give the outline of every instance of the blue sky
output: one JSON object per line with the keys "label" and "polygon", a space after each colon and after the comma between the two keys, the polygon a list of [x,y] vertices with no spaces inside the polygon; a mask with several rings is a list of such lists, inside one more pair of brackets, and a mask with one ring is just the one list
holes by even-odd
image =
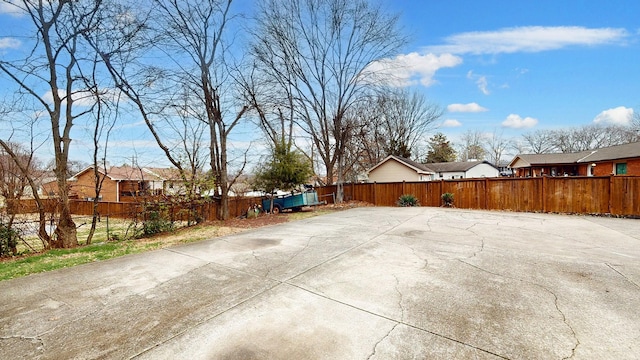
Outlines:
{"label": "blue sky", "polygon": [[[447,110],[437,128],[455,142],[459,135],[468,130],[501,131],[505,137],[518,138],[522,133],[538,129],[551,129],[591,124],[595,122],[624,124],[630,120],[634,110],[640,110],[640,0],[607,1],[593,0],[577,1],[519,0],[515,1],[457,0],[381,0],[382,7],[400,14],[400,24],[411,39],[398,56],[387,60],[399,63],[404,71],[394,75],[403,77],[404,84],[423,92],[428,100]],[[113,156],[113,163],[124,162],[132,156],[147,157],[148,164],[165,162],[144,126],[137,117],[132,117],[129,124],[122,125],[114,134],[114,147],[121,156]],[[0,3],[0,55],[12,51],[28,23],[28,18],[7,14],[8,8]],[[87,145],[81,140],[87,133],[80,126],[76,129],[74,157],[86,161]],[[231,138],[238,149],[246,148],[252,134],[258,133],[252,128],[246,126]],[[254,0],[237,0],[236,11],[251,12]],[[9,89],[3,85],[0,93]]]}
{"label": "blue sky", "polygon": [[526,131],[586,125],[594,122],[623,124],[629,121],[634,109],[640,107],[640,68],[639,28],[640,1],[541,1],[418,1],[398,0],[384,2],[388,8],[401,13],[401,24],[413,35],[404,55],[407,65],[422,71],[413,73],[411,80],[418,82],[417,86],[430,100],[447,108],[439,130],[453,138],[466,130],[503,131],[506,136],[516,137]]}

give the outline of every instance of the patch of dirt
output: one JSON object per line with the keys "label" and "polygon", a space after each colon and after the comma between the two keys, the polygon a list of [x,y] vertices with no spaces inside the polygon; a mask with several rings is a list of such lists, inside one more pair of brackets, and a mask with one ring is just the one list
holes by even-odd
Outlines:
{"label": "patch of dirt", "polygon": [[229,219],[225,221],[217,221],[208,223],[215,226],[236,228],[249,229],[265,226],[277,224],[284,223],[288,221],[289,213],[282,213],[276,215],[264,214],[260,214],[259,216],[252,218],[235,218]]}
{"label": "patch of dirt", "polygon": [[324,205],[323,208],[338,210],[342,210],[359,207],[373,207],[374,205],[370,203],[362,201],[357,201],[353,200],[355,201],[347,201],[340,204],[332,204]]}
{"label": "patch of dirt", "polygon": [[[165,247],[177,244],[196,241],[234,234],[256,228],[288,222],[331,212],[345,210],[358,207],[369,207],[374,205],[369,203],[360,201],[349,201],[341,204],[331,204],[319,206],[296,213],[286,212],[274,215],[261,213],[256,217],[248,218],[244,217],[232,218],[225,221],[215,221],[199,224],[195,226],[182,228],[170,233],[158,234],[154,236],[135,240],[135,243],[142,244],[156,243],[160,247]],[[0,257],[0,262],[16,260],[20,258],[32,256],[37,253],[28,253],[13,257]]]}

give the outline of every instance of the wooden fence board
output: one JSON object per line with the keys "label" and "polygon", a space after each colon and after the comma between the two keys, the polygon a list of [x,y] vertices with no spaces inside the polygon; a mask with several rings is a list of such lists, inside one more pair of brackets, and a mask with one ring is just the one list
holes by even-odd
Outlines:
{"label": "wooden fence board", "polygon": [[[640,217],[640,177],[628,176],[603,176],[601,177],[547,177],[525,178],[500,178],[443,180],[427,182],[377,183],[343,184],[345,200],[354,200],[367,202],[379,206],[395,206],[399,197],[404,194],[412,194],[417,197],[422,206],[441,207],[441,195],[446,192],[454,193],[454,207],[464,208],[513,211],[520,212],[541,212],[595,214],[607,214]],[[99,202],[98,212],[103,216],[115,216],[133,218],[143,210],[140,203]],[[195,212],[205,220],[216,220],[218,204],[214,202],[205,202],[196,208],[184,209],[179,205],[173,205],[172,214],[176,217],[184,217],[188,210]],[[242,216],[252,204],[260,203],[260,198],[231,198],[229,203],[230,217]],[[34,200],[23,200],[7,205],[19,213],[37,212],[37,208]],[[92,202],[71,200],[72,213],[82,215],[92,215]],[[332,203],[337,189],[335,185],[316,188],[320,201]],[[58,204],[56,199],[46,199],[45,206],[48,212],[52,212]]]}
{"label": "wooden fence board", "polygon": [[616,177],[611,178],[611,191],[610,203],[611,213],[615,215],[634,216],[640,216],[640,177]]}
{"label": "wooden fence board", "polygon": [[543,206],[542,197],[542,178],[498,178],[487,180],[487,205],[486,209],[495,210],[504,210],[520,212],[527,212],[542,211]]}
{"label": "wooden fence board", "polygon": [[[404,194],[412,194],[417,197],[422,206],[441,206],[441,194],[449,192],[454,194],[454,205],[458,208],[464,208],[529,212],[573,213],[586,214],[609,214],[640,217],[640,177],[626,176],[603,176],[601,177],[546,177],[524,178],[499,178],[444,180],[424,182],[380,183],[344,184],[345,200],[365,201],[377,206],[395,206],[398,198]],[[317,187],[318,195],[330,197],[336,190],[336,186]]]}

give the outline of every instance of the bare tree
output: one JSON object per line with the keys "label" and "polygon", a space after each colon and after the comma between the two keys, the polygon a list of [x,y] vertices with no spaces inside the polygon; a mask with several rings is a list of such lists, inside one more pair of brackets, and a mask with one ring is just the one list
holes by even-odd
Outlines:
{"label": "bare tree", "polygon": [[524,143],[523,144],[524,149],[520,149],[522,150],[527,149],[527,153],[528,152],[535,154],[551,153],[556,151],[555,140],[555,134],[550,130],[534,130],[536,131],[525,133],[523,136]]}
{"label": "bare tree", "polygon": [[405,90],[384,89],[371,96],[371,102],[361,102],[351,108],[348,117],[354,121],[353,130],[345,153],[345,170],[350,180],[355,180],[359,174],[371,168],[389,155],[393,155],[408,158],[420,158],[419,147],[420,143],[426,142],[425,136],[433,127],[434,122],[441,116],[442,111],[437,105],[429,103],[422,94]]}
{"label": "bare tree", "polygon": [[509,149],[511,145],[509,139],[505,138],[503,132],[495,129],[492,134],[486,137],[486,143],[485,147],[488,157],[489,161],[494,165],[499,166],[507,149]]}
{"label": "bare tree", "polygon": [[[355,127],[347,147],[345,157],[346,161],[352,163],[351,170],[347,175],[347,179],[352,180],[357,180],[358,174],[362,173],[374,166],[390,154],[387,153],[386,140],[383,135],[382,117],[376,106],[370,106],[362,101],[350,110],[350,115],[359,126]],[[370,104],[376,104],[373,100]]]}
{"label": "bare tree", "polygon": [[288,152],[294,144],[293,131],[295,120],[294,103],[292,90],[290,81],[280,82],[282,79],[270,77],[264,73],[259,71],[258,67],[253,66],[244,76],[240,73],[240,83],[243,88],[243,94],[252,111],[257,115],[257,124],[260,128],[266,137],[268,146],[274,151],[276,147],[285,146]]}
{"label": "bare tree", "polygon": [[229,162],[228,151],[228,142],[229,136],[250,106],[242,103],[234,103],[238,96],[234,88],[235,80],[230,74],[235,67],[229,66],[230,54],[225,40],[232,15],[230,12],[232,0],[185,1],[177,0],[157,0],[153,1],[159,11],[161,24],[166,30],[165,34],[170,55],[181,71],[178,76],[183,79],[197,95],[200,103],[205,110],[201,120],[207,125],[209,133],[209,153],[211,169],[221,204],[219,217],[226,220],[229,216],[228,201],[228,192],[230,184],[228,169]]}
{"label": "bare tree", "polygon": [[62,1],[50,2],[22,0],[24,1],[4,1],[18,7],[29,20],[33,30],[33,35],[28,50],[19,49],[8,58],[16,60],[0,60],[0,71],[12,81],[18,89],[33,100],[50,121],[51,139],[55,157],[55,172],[59,191],[60,209],[59,219],[56,225],[55,236],[51,241],[51,247],[67,248],[78,245],[75,224],[71,216],[69,205],[69,188],[67,182],[69,149],[71,144],[71,130],[74,123],[92,111],[93,107],[86,100],[86,78],[83,69],[85,59],[81,42],[82,34],[91,30],[87,27],[88,20],[97,13],[103,1],[82,2]]}
{"label": "bare tree", "polygon": [[458,153],[458,157],[461,161],[478,160],[484,160],[487,153],[484,147],[486,141],[486,137],[484,133],[478,130],[468,130],[461,135],[460,143]]}
{"label": "bare tree", "polygon": [[[190,131],[188,136],[206,134],[209,148],[209,159],[216,192],[220,199],[219,218],[228,219],[228,187],[233,183],[228,174],[228,136],[238,124],[249,107],[235,102],[234,82],[230,74],[232,67],[228,66],[228,47],[224,40],[230,18],[231,0],[186,1],[168,0],[152,0],[152,10],[147,13],[142,7],[134,8],[123,6],[112,9],[113,15],[101,17],[101,35],[89,40],[100,53],[117,86],[135,104],[156,142],[167,158],[178,170],[184,181],[188,182],[185,166],[193,167],[197,157],[192,153],[187,157],[188,163],[184,162],[185,151],[196,149],[193,145],[200,142],[201,138],[185,138],[184,126],[192,126],[191,120],[201,121],[205,126],[206,131],[194,133]],[[161,53],[169,62],[160,64],[145,56],[150,52]],[[185,87],[188,98],[185,101]]]}
{"label": "bare tree", "polygon": [[204,114],[204,110],[189,94],[189,88],[184,86],[182,97],[178,99],[182,104],[175,103],[175,110],[178,118],[167,123],[167,124],[178,137],[178,142],[174,148],[177,158],[185,170],[183,175],[185,182],[184,187],[185,193],[183,194],[188,201],[194,200],[199,194],[200,187],[205,185],[203,177],[204,168],[208,158],[207,153],[205,150],[207,145],[205,137],[207,133],[207,124],[200,120],[206,117]]}
{"label": "bare tree", "polygon": [[[6,155],[13,163],[17,169],[22,180],[26,181],[31,190],[34,199],[37,205],[39,218],[38,236],[42,243],[44,249],[48,249],[52,247],[50,234],[46,231],[47,216],[46,211],[38,192],[39,187],[38,174],[33,171],[32,166],[34,153],[33,141],[31,147],[28,153],[23,153],[22,149],[8,141],[0,140],[0,147]],[[14,192],[14,195],[19,195]]]}
{"label": "bare tree", "polygon": [[[26,151],[21,145],[0,140],[0,195],[4,201],[4,208],[6,212],[7,220],[3,219],[2,223],[9,231],[13,228],[15,217],[20,212],[16,208],[29,187],[29,183],[28,178],[32,178],[36,177],[38,172],[37,163],[32,152]],[[16,243],[9,241],[9,250],[15,254],[17,252]],[[28,171],[28,176],[24,175],[23,170]],[[0,241],[6,240],[2,238]]]}
{"label": "bare tree", "polygon": [[379,115],[379,120],[374,122],[376,126],[378,141],[382,143],[386,155],[396,155],[409,158],[418,141],[423,140],[426,133],[434,128],[435,121],[442,116],[443,110],[436,105],[428,103],[422,94],[405,90],[384,92],[378,95],[375,108]]}
{"label": "bare tree", "polygon": [[386,14],[380,9],[363,0],[348,1],[340,0],[265,0],[259,11],[255,39],[252,49],[255,58],[261,68],[278,83],[290,85],[293,95],[296,121],[310,136],[316,152],[324,164],[328,183],[337,177],[338,191],[337,200],[342,202],[342,185],[344,174],[344,156],[349,137],[354,131],[354,123],[347,118],[348,110],[357,103],[364,100],[372,84],[366,80],[367,67],[376,61],[394,55],[404,41],[397,29],[397,18]]}
{"label": "bare tree", "polygon": [[636,141],[640,138],[637,133],[633,131],[632,127],[619,125],[606,125],[591,124],[582,126],[556,130],[552,133],[555,135],[555,147],[561,152],[577,152],[618,145],[630,142]]}
{"label": "bare tree", "polygon": [[96,78],[97,74],[96,68],[99,63],[99,57],[96,55],[94,59],[94,65],[92,73],[92,81],[87,87],[96,100],[96,108],[94,114],[94,125],[92,131],[93,148],[92,152],[94,183],[94,193],[92,207],[92,219],[89,231],[86,240],[86,245],[91,244],[100,216],[98,210],[101,197],[102,186],[107,175],[107,164],[106,160],[108,151],[109,138],[116,123],[119,102],[118,97],[110,98],[109,93],[89,85],[99,83]]}
{"label": "bare tree", "polygon": [[582,126],[565,128],[550,130],[538,130],[523,135],[523,139],[530,152],[537,154],[559,152],[566,153],[583,151],[623,144],[631,142],[640,141],[640,132],[634,131],[633,124],[629,126],[619,125],[606,125],[591,124]]}

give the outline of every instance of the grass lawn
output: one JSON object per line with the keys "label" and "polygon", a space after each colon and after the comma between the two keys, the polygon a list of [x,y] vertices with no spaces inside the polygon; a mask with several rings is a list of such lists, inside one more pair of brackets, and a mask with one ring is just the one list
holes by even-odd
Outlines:
{"label": "grass lawn", "polygon": [[[186,227],[182,223],[177,230],[147,238],[107,241],[107,232],[112,239],[114,233],[118,239],[127,239],[126,234],[131,234],[131,224],[123,220],[110,219],[108,227],[104,219],[99,223],[91,245],[84,245],[89,230],[91,218],[79,217],[74,219],[78,227],[78,239],[82,246],[70,249],[54,249],[42,252],[42,245],[36,236],[32,235],[25,238],[29,246],[23,243],[19,245],[20,256],[5,258],[0,258],[0,281],[52,270],[74,266],[91,262],[104,260],[125,255],[159,249],[175,245],[199,241],[232,234],[258,227],[290,221],[294,221],[335,211],[330,208],[320,208],[313,211],[309,211],[294,213],[284,213],[277,215],[264,215],[251,219],[231,219],[227,221]],[[29,247],[36,248],[36,252],[31,251]]]}

